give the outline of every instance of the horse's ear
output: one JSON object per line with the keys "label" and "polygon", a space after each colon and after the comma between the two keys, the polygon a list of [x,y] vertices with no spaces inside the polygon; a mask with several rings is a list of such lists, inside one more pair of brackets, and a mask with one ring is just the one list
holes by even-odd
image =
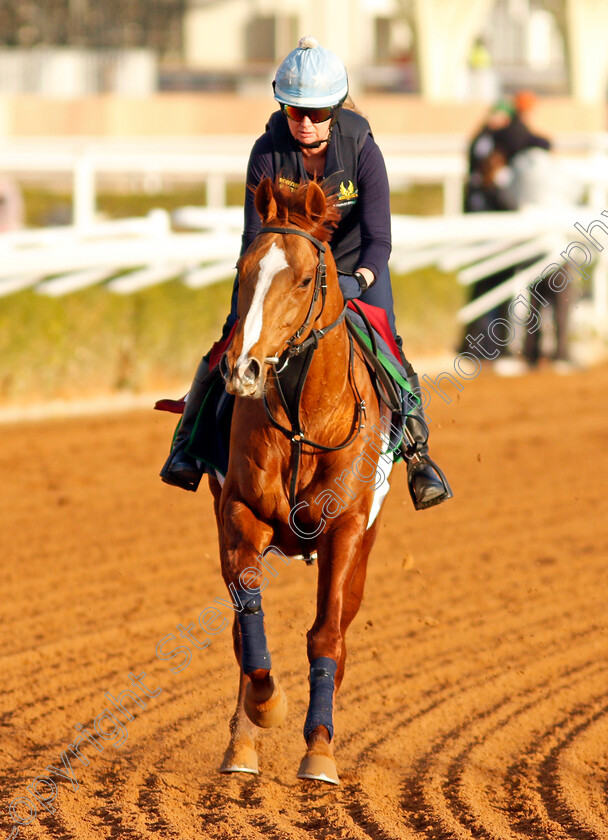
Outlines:
{"label": "horse's ear", "polygon": [[316,222],[320,221],[324,218],[326,211],[326,197],[321,187],[316,182],[311,181],[308,186],[306,194],[305,207],[307,217]]}
{"label": "horse's ear", "polygon": [[255,197],[255,207],[261,218],[264,225],[271,219],[276,218],[277,212],[277,204],[273,192],[273,185],[270,178],[265,178],[259,184],[256,190]]}

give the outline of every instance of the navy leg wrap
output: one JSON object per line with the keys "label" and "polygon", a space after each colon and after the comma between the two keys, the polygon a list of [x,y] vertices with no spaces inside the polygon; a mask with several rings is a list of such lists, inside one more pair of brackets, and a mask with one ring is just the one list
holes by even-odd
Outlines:
{"label": "navy leg wrap", "polygon": [[241,634],[242,648],[242,668],[244,673],[248,674],[258,669],[271,669],[271,660],[267,645],[264,627],[264,613],[261,606],[261,594],[242,590],[236,590],[236,594],[244,608],[238,615]]}
{"label": "navy leg wrap", "polygon": [[329,657],[318,657],[312,662],[310,672],[310,701],[307,716],[304,727],[304,737],[307,741],[315,727],[322,725],[327,728],[331,740],[334,731],[333,724],[333,698],[337,663]]}

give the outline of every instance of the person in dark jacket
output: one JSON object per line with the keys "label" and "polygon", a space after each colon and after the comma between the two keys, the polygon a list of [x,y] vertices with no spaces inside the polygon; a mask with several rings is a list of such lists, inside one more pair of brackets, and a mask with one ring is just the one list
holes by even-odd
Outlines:
{"label": "person in dark jacket", "polygon": [[[307,37],[287,56],[278,69],[273,87],[280,110],[272,114],[263,135],[255,142],[249,159],[241,255],[245,252],[260,230],[261,222],[254,205],[254,189],[265,177],[278,178],[289,187],[314,178],[323,180],[336,195],[341,217],[329,241],[338,270],[340,287],[345,300],[358,299],[384,309],[399,348],[402,342],[396,330],[388,262],[391,250],[389,188],[385,164],[366,118],[343,106],[348,95],[348,81],[345,67],[339,57],[320,46],[315,38]],[[428,455],[428,430],[421,408],[409,413],[404,423],[415,446],[415,455],[408,458],[408,484],[415,509],[431,507],[453,496],[444,474]],[[195,490],[200,478],[199,466],[185,451],[204,395],[203,381],[209,370],[208,354],[201,362],[187,399],[184,414],[169,457],[161,472],[164,482]],[[237,318],[238,274],[232,296],[231,308],[221,336],[227,338]],[[403,357],[409,383],[415,393],[420,393],[418,379],[410,363]]]}
{"label": "person in dark jacket", "polygon": [[[468,151],[469,177],[465,191],[464,212],[488,212],[518,210],[517,196],[512,188],[514,160],[518,154],[532,148],[550,149],[550,140],[532,132],[525,122],[525,116],[535,104],[536,99],[530,91],[520,91],[513,101],[500,99],[493,106],[484,125],[473,138]],[[489,326],[496,318],[508,320],[509,301],[507,300],[466,325],[459,346],[460,352],[471,351],[466,342],[467,335],[483,333],[486,337],[487,351],[493,358],[509,355],[508,349],[494,340],[488,332]],[[532,259],[527,263],[504,269],[478,281],[471,287],[470,300],[474,300],[503,283],[517,271],[533,263]]]}
{"label": "person in dark jacket", "polygon": [[504,154],[507,165],[520,152],[533,148],[539,148],[547,151],[551,150],[551,143],[549,139],[533,132],[525,121],[526,116],[534,106],[536,100],[535,95],[528,91],[520,91],[515,95],[514,108],[514,113],[509,123],[498,130],[494,134],[495,147]]}
{"label": "person in dark jacket", "polygon": [[465,189],[464,204],[464,212],[488,212],[498,209],[511,209],[496,205],[501,202],[490,176],[496,171],[497,155],[505,155],[497,149],[496,136],[509,126],[515,114],[515,110],[512,104],[504,99],[500,99],[492,107],[483,124],[471,140],[468,151],[468,165],[469,173]]}

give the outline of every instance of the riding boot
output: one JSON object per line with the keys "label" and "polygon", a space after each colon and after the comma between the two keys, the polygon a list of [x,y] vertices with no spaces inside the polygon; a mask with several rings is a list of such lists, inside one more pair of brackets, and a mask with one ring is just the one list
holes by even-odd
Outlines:
{"label": "riding boot", "polygon": [[204,356],[200,363],[187,396],[183,415],[172,444],[171,452],[160,473],[162,480],[167,483],[191,491],[196,491],[200,482],[203,472],[197,460],[190,455],[186,451],[205,393],[204,382],[209,372],[209,356]]}
{"label": "riding boot", "polygon": [[[408,411],[404,426],[404,437],[400,445],[402,453],[407,463],[407,473],[408,487],[415,509],[419,510],[437,505],[452,497],[453,493],[443,472],[429,456],[428,443],[429,431],[421,405],[411,399],[406,399],[406,411]],[[418,376],[412,371],[407,380],[414,394],[420,397],[421,392]]]}

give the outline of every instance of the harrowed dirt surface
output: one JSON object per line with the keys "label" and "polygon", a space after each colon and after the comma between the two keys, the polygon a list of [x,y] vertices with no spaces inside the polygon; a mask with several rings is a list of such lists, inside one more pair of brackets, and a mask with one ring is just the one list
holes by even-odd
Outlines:
{"label": "harrowed dirt surface", "polygon": [[[287,722],[261,739],[259,776],[219,776],[238,681],[228,629],[220,633],[177,674],[169,670],[184,657],[163,661],[154,655],[157,644],[226,594],[220,575],[211,499],[206,485],[193,495],[162,484],[156,475],[166,455],[174,418],[153,411],[3,426],[0,446],[2,537],[0,748],[0,840],[11,835],[10,801],[27,796],[35,776],[52,775],[57,789],[39,781],[38,795],[55,799],[13,838],[159,838],[240,840],[324,838],[442,840],[535,838],[597,840],[608,837],[608,525],[607,462],[608,366],[563,378],[548,370],[524,378],[500,379],[485,372],[446,403],[435,395],[430,404],[432,452],[454,483],[454,501],[416,514],[407,496],[404,466],[395,469],[378,540],[371,559],[364,604],[349,633],[347,673],[336,706],[336,755],[341,787],[296,781],[307,698],[306,631],[312,622],[316,572],[298,561],[279,569],[264,592],[270,650],[290,705]],[[77,782],[70,783],[62,759],[82,723],[89,729],[106,708],[115,712],[123,731],[107,715],[97,723],[108,735],[101,753],[85,742],[86,766],[68,752]],[[142,709],[123,696],[135,719],[129,722],[103,694],[128,690],[130,672],[162,691]],[[15,801],[16,816],[28,820],[28,806]],[[178,643],[164,639],[165,652]]]}

